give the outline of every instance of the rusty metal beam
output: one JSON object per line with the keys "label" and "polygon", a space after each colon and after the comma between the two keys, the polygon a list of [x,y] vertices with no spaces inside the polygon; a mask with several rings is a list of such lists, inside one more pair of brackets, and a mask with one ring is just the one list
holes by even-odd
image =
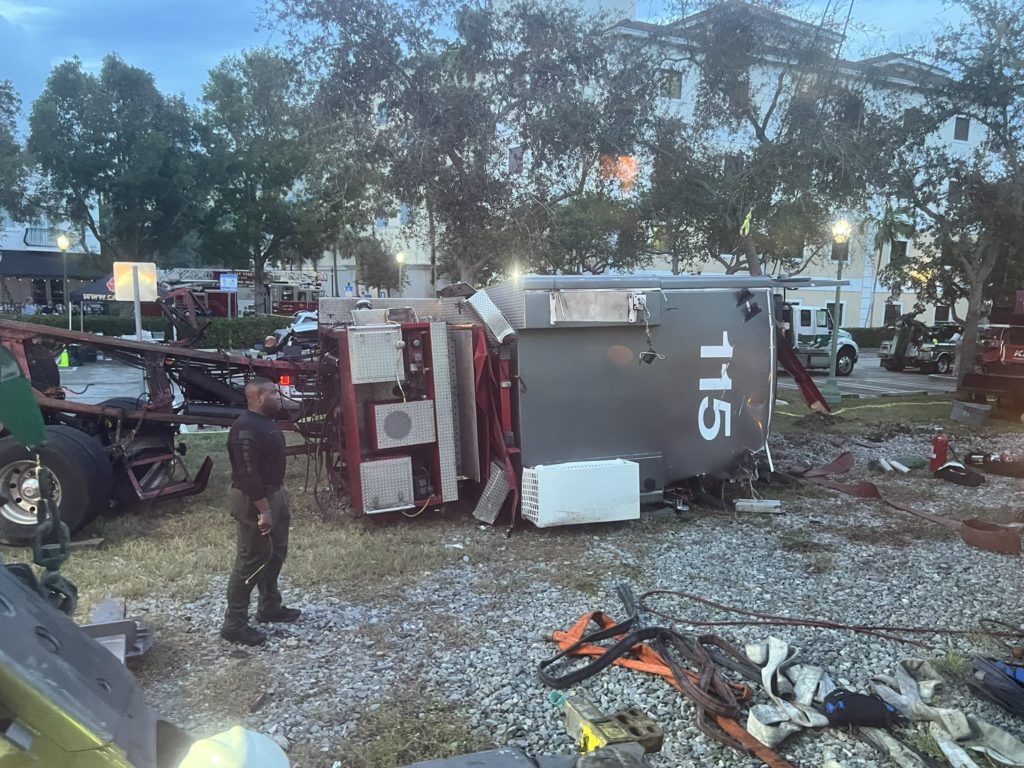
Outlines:
{"label": "rusty metal beam", "polygon": [[[130,411],[114,407],[89,404],[47,397],[35,390],[36,401],[42,409],[63,413],[111,418],[137,422],[141,420],[146,421],[184,425],[223,426],[230,427],[235,421],[235,417],[206,417],[182,415],[166,411],[153,411],[142,409]],[[277,421],[278,425],[282,430],[299,431],[291,421]]]}
{"label": "rusty metal beam", "polygon": [[0,320],[0,341],[22,342],[37,339],[48,339],[79,343],[86,346],[136,354],[143,358],[148,354],[160,353],[168,360],[186,360],[235,366],[257,372],[269,377],[282,374],[315,373],[317,366],[311,362],[273,360],[228,354],[223,352],[212,352],[173,347],[158,343],[99,336],[95,334],[9,320]]}

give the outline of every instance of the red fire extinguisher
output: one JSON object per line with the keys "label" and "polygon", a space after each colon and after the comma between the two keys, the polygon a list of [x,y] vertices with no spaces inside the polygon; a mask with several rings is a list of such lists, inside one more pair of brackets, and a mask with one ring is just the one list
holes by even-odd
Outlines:
{"label": "red fire extinguisher", "polygon": [[930,461],[930,471],[935,472],[948,462],[948,450],[949,442],[947,437],[944,433],[940,433],[934,437],[932,442],[933,452]]}

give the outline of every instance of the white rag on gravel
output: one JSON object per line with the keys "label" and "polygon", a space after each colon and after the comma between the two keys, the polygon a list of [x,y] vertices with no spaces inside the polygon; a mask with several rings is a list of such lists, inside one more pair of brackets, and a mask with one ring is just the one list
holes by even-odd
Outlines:
{"label": "white rag on gravel", "polygon": [[977,763],[972,760],[968,751],[980,753],[1003,765],[1024,768],[1024,743],[1006,731],[955,709],[935,707],[929,704],[942,681],[941,676],[928,660],[906,659],[897,668],[895,678],[880,676],[874,677],[873,688],[880,697],[907,718],[914,721],[928,721],[930,732],[953,768],[979,768]]}
{"label": "white rag on gravel", "polygon": [[836,687],[822,667],[794,663],[799,650],[776,637],[769,637],[768,642],[748,645],[744,649],[748,657],[761,668],[761,679],[764,692],[771,698],[772,703],[755,705],[749,710],[746,728],[757,740],[769,747],[774,747],[792,734],[808,728],[828,727],[828,719],[813,706],[814,702],[822,703],[824,698]]}

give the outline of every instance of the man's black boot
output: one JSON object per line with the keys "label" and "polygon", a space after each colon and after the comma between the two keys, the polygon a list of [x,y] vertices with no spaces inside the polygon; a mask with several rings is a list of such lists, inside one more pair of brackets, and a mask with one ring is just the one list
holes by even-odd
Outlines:
{"label": "man's black boot", "polygon": [[256,613],[256,619],[258,622],[269,623],[291,623],[296,621],[301,615],[301,609],[282,607],[275,612],[268,614]]}
{"label": "man's black boot", "polygon": [[266,640],[266,634],[247,625],[243,625],[235,629],[221,629],[221,637],[227,641],[249,646],[253,646],[262,645]]}

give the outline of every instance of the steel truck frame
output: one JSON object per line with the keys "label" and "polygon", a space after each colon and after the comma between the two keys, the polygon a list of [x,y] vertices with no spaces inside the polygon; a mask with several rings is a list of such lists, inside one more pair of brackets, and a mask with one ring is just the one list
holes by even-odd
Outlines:
{"label": "steel truck frame", "polygon": [[[190,477],[181,458],[183,447],[175,445],[178,428],[183,425],[229,426],[246,405],[242,391],[245,381],[259,375],[279,382],[281,376],[297,376],[316,371],[310,362],[269,360],[98,335],[6,320],[0,321],[0,340],[30,378],[47,427],[47,445],[40,450],[40,460],[53,471],[54,492],[64,519],[74,530],[113,506],[124,506],[136,502],[202,493],[210,476],[213,461],[207,457],[194,477]],[[54,354],[70,343],[93,348],[144,372],[147,392],[137,398],[116,398],[97,405],[70,400],[60,385]],[[35,459],[11,437],[0,430],[0,538],[12,543],[26,543],[34,530],[41,480],[36,474]],[[297,429],[291,420],[282,426]]]}
{"label": "steel truck frame", "polygon": [[[66,489],[54,488],[65,522],[78,527],[114,505],[200,493],[213,466],[208,457],[194,477],[188,477],[174,438],[182,425],[230,425],[245,406],[243,383],[256,376],[271,379],[294,401],[283,427],[302,433],[305,442],[289,450],[315,452],[317,465],[358,514],[410,513],[461,499],[477,505],[474,514],[483,521],[515,520],[522,507],[521,489],[538,526],[554,499],[523,479],[538,467],[558,468],[560,483],[585,483],[582,474],[610,462],[629,463],[635,485],[619,480],[637,515],[641,502],[656,502],[693,477],[732,478],[772,466],[768,446],[781,338],[775,291],[813,284],[805,279],[636,275],[630,276],[529,276],[479,292],[463,283],[446,289],[435,299],[377,299],[369,310],[356,299],[323,299],[319,310],[320,348],[299,358],[263,359],[97,335],[0,320],[0,338],[32,380],[51,440],[39,456]],[[61,387],[54,356],[69,343],[92,347],[146,373],[146,401],[120,398],[97,405],[74,402]],[[0,432],[0,537],[21,542],[31,536],[40,489],[33,456]],[[799,362],[782,357],[783,364],[799,370]],[[603,520],[596,509],[587,521]]]}

